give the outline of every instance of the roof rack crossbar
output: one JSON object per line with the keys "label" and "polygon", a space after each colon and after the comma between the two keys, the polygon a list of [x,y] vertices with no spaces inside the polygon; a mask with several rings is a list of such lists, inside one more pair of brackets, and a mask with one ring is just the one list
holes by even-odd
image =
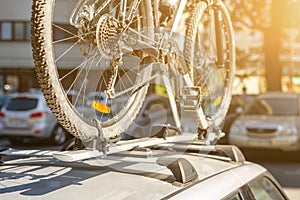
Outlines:
{"label": "roof rack crossbar", "polygon": [[[155,146],[161,144],[170,142],[189,141],[193,141],[196,137],[197,139],[197,134],[193,133],[184,133],[186,134],[175,135],[177,136],[172,136],[164,138],[144,138],[126,141],[122,141],[116,144],[109,147],[109,151],[107,151],[106,155],[113,154],[114,154],[126,151],[136,149],[134,148],[139,148]],[[81,149],[83,150],[70,151],[66,151],[55,153],[53,156],[58,159],[62,161],[69,162],[78,161],[91,158],[98,157],[103,157],[104,155],[103,153],[95,149]]]}
{"label": "roof rack crossbar", "polygon": [[233,145],[207,145],[193,144],[195,143],[189,144],[178,143],[174,142],[176,143],[166,143],[157,145],[158,147],[165,148],[171,148],[184,151],[197,151],[200,153],[219,152],[225,154],[225,156],[229,157],[231,160],[232,161],[239,163],[241,163],[245,161],[245,158],[243,154],[238,147],[237,147]]}

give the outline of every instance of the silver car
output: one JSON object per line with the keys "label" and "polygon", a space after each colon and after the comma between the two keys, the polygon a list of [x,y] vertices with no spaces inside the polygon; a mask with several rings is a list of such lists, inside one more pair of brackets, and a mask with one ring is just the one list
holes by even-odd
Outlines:
{"label": "silver car", "polygon": [[300,94],[295,93],[273,92],[267,92],[269,93],[260,94],[245,113],[236,119],[231,128],[229,134],[229,143],[240,147],[253,148],[261,148],[285,150],[286,151],[299,150],[300,148]]}
{"label": "silver car", "polygon": [[[54,200],[58,199],[71,200],[79,199],[128,200],[156,200],[160,199],[185,200],[199,199],[204,200],[236,200],[249,199],[284,200],[288,199],[282,188],[270,173],[262,166],[246,161],[239,149],[233,146],[207,146],[195,143],[190,145],[186,143],[171,143],[175,138],[145,138],[139,140],[121,141],[115,146],[111,146],[107,156],[73,161],[66,159],[63,163],[60,159],[72,157],[76,160],[86,154],[91,155],[97,155],[97,150],[91,151],[84,150],[61,152],[45,150],[20,150],[10,149],[0,152],[0,156],[18,155],[20,159],[11,159],[3,160],[0,170],[0,199],[6,200],[17,199],[41,199]],[[128,146],[137,147],[129,151],[121,151]],[[144,146],[148,141],[150,146],[143,148],[138,146]],[[182,145],[186,150],[185,154],[181,149]],[[213,154],[207,155],[210,149]],[[22,155],[27,157],[20,160]]]}
{"label": "silver car", "polygon": [[53,144],[60,145],[70,138],[70,134],[65,131],[59,124],[47,105],[43,95],[41,92],[36,92],[32,93],[22,93],[14,95],[10,100],[1,110],[0,115],[0,119],[2,123],[0,123],[0,135],[8,137],[12,144],[20,144],[27,140],[32,138],[49,139]]}

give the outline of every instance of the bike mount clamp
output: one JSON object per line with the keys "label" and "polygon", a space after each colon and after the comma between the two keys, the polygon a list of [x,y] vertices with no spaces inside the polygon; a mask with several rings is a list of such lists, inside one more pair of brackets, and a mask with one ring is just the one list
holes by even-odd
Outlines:
{"label": "bike mount clamp", "polygon": [[106,138],[104,136],[101,124],[99,120],[95,119],[92,120],[94,121],[96,125],[95,127],[97,128],[98,132],[97,138],[93,140],[92,149],[95,150],[95,149],[98,150],[103,153],[103,155],[104,159],[107,155],[108,147],[109,140]]}

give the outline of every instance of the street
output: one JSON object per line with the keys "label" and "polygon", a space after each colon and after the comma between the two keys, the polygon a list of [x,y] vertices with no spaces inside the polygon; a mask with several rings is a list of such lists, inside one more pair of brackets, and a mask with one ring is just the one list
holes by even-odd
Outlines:
{"label": "street", "polygon": [[[277,180],[284,189],[288,196],[291,200],[295,200],[299,199],[300,195],[300,161],[299,152],[286,152],[258,150],[248,150],[242,149],[243,152],[247,160],[253,162],[257,163],[263,166],[268,169],[271,173]],[[45,144],[34,144],[31,146],[12,146],[7,140],[2,138],[0,141],[0,147],[10,147],[18,149],[37,149],[56,150],[60,150],[61,146],[49,146]],[[5,158],[6,160],[11,158]]]}

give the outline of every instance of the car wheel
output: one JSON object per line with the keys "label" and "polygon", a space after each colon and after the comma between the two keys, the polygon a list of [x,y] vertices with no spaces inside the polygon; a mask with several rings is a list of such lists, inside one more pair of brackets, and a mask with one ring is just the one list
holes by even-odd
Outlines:
{"label": "car wheel", "polygon": [[55,145],[61,145],[65,143],[69,138],[69,134],[62,126],[58,125],[57,125],[53,131],[51,137],[51,142]]}

